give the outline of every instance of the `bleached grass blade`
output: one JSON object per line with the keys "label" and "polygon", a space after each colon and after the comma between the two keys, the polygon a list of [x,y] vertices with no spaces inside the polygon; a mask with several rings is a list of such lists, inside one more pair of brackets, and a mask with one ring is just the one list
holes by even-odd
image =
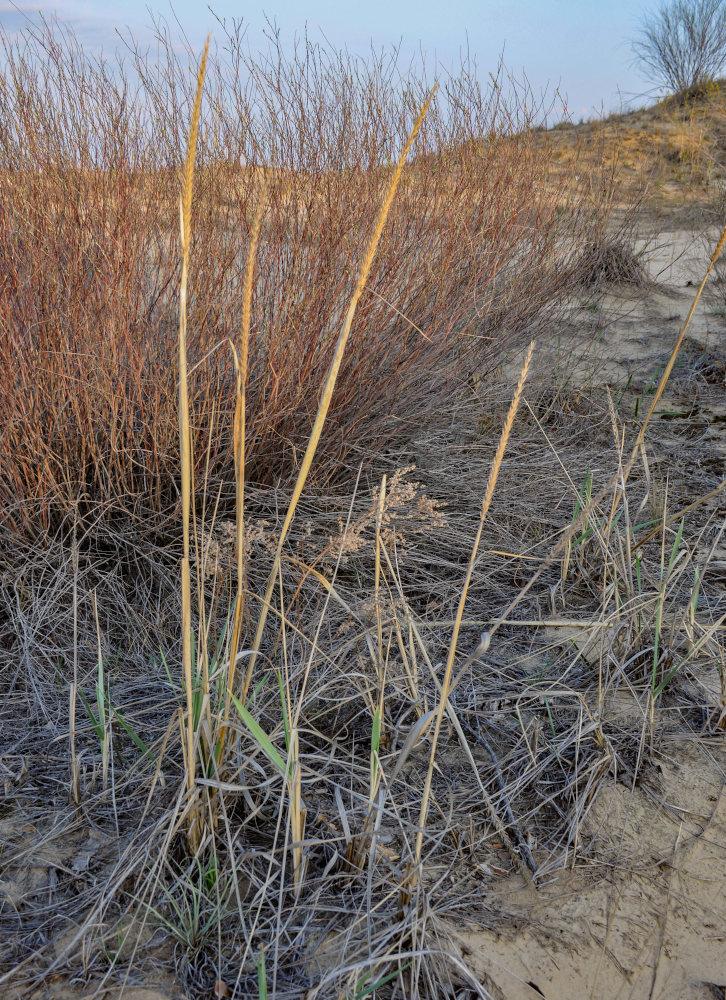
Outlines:
{"label": "bleached grass blade", "polygon": [[236,556],[237,592],[231,641],[229,650],[225,700],[218,749],[218,764],[223,760],[226,740],[226,725],[229,717],[230,701],[234,685],[241,627],[244,616],[246,584],[246,575],[244,561],[244,497],[245,475],[246,411],[246,398],[248,378],[249,344],[254,269],[267,187],[263,186],[252,227],[245,272],[240,353],[232,345],[237,375],[237,386],[234,422],[234,450],[236,493]]}
{"label": "bleached grass blade", "polygon": [[531,342],[500,438],[499,444],[494,457],[483,500],[478,530],[474,542],[464,583],[460,596],[457,614],[450,644],[439,703],[435,718],[428,768],[421,801],[414,859],[413,881],[417,878],[417,870],[420,862],[424,831],[426,823],[438,741],[450,691],[458,638],[469,588],[475,565],[484,524],[495,490],[498,476],[530,366],[535,342]]}
{"label": "bleached grass blade", "polygon": [[[195,741],[193,703],[190,543],[192,465],[187,362],[187,299],[191,230],[191,215],[195,160],[202,92],[210,40],[208,35],[198,72],[197,86],[187,147],[180,203],[180,229],[182,256],[179,314],[179,414],[183,551],[181,571],[182,603],[182,661],[187,709],[185,739],[186,786],[191,797],[193,791],[195,776]],[[200,839],[197,811],[193,809],[188,830],[189,847],[196,852]]]}

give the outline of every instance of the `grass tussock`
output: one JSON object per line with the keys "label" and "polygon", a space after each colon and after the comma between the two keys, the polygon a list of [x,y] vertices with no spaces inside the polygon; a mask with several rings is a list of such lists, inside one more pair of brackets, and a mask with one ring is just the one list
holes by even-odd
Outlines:
{"label": "grass tussock", "polygon": [[648,283],[647,273],[640,256],[622,241],[607,239],[597,243],[587,245],[582,248],[579,262],[581,283],[585,288],[596,289],[608,284],[641,287]]}

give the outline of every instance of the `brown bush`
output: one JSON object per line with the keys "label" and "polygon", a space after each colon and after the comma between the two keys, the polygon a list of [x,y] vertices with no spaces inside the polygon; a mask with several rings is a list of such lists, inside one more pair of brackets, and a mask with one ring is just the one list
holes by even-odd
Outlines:
{"label": "brown bush", "polygon": [[[35,531],[69,510],[165,516],[177,502],[176,323],[180,271],[178,225],[179,173],[191,98],[185,58],[160,28],[158,60],[152,65],[131,38],[113,67],[85,51],[70,31],[53,23],[15,39],[1,35],[6,64],[0,81],[0,240],[3,283],[0,310],[0,502],[9,525]],[[360,59],[304,40],[288,56],[276,40],[261,54],[250,55],[235,24],[211,61],[199,147],[189,318],[196,477],[211,486],[232,477],[230,420],[234,404],[233,344],[240,328],[242,278],[250,221],[262,196],[265,204],[253,302],[248,425],[248,478],[262,484],[284,482],[292,475],[308,433],[361,253],[365,247],[392,162],[429,87],[422,69],[399,85],[395,58]],[[499,75],[485,91],[465,64],[440,89],[424,124],[384,234],[336,389],[314,475],[322,485],[429,421],[473,371],[487,371],[561,307],[580,276],[577,249],[601,238],[611,203],[611,175],[588,163],[584,198],[576,153],[563,171],[532,131],[544,114],[527,89]],[[28,498],[41,499],[43,515],[29,514]]]}

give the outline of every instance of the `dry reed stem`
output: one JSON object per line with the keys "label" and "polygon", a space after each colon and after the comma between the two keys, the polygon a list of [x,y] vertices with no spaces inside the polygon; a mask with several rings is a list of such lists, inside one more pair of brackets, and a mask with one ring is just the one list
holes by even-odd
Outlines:
{"label": "dry reed stem", "polygon": [[95,621],[98,663],[98,670],[96,686],[99,737],[101,741],[101,751],[102,787],[105,792],[108,787],[110,725],[107,720],[111,711],[105,702],[105,678],[102,671],[103,657],[100,624],[95,591],[91,591],[91,599]]}
{"label": "dry reed stem", "polygon": [[635,460],[636,453],[643,441],[646,429],[665,388],[673,368],[684,338],[696,308],[711,272],[718,260],[726,243],[726,225],[723,230],[700,285],[695,296],[663,374],[645,419],[637,437],[631,458],[625,471],[624,477],[626,482]]}
{"label": "dry reed stem", "polygon": [[[466,575],[460,596],[457,614],[451,638],[439,703],[436,713],[427,773],[421,801],[412,873],[412,886],[417,880],[434,770],[437,747],[442,723],[447,707],[458,639],[469,587],[474,570],[483,528],[495,490],[498,475],[529,370],[534,346],[531,341],[500,438],[498,447],[494,457],[483,500],[478,530],[473,545]],[[481,652],[485,651],[489,640],[487,635],[480,644]]]}
{"label": "dry reed stem", "polygon": [[[187,361],[187,294],[191,232],[191,215],[194,175],[194,168],[203,85],[210,40],[208,35],[198,72],[196,92],[187,148],[180,203],[180,231],[182,251],[182,266],[179,313],[179,413],[183,550],[181,570],[182,605],[182,660],[187,708],[186,729],[186,784],[190,799],[193,794],[195,782],[195,741],[193,703],[191,595],[190,562],[190,523],[192,467]],[[189,816],[188,839],[190,848],[195,852],[199,845],[198,811],[195,807]]]}
{"label": "dry reed stem", "polygon": [[293,882],[295,898],[298,898],[304,883],[305,867],[305,859],[303,843],[305,834],[306,810],[302,802],[301,783],[301,764],[299,750],[299,739],[298,730],[294,728],[290,733],[290,742],[288,758],[288,792],[290,804],[292,847],[292,866]]}
{"label": "dry reed stem", "polygon": [[[666,527],[675,522],[680,520],[686,515],[719,495],[726,487],[726,479],[723,479],[716,488],[705,494],[699,497],[694,501],[669,516],[664,523]],[[631,552],[634,553],[654,537],[661,530],[661,526],[656,527],[658,528],[653,529],[639,541],[631,547]]]}
{"label": "dry reed stem", "polygon": [[387,478],[385,474],[382,478],[376,519],[375,561],[374,574],[374,597],[376,617],[377,644],[378,660],[376,666],[379,676],[379,684],[383,658],[382,649],[383,645],[382,634],[382,626],[380,608],[381,546],[381,526],[385,505]]}
{"label": "dry reed stem", "polygon": [[227,725],[236,669],[236,663],[241,627],[244,615],[246,580],[244,561],[244,498],[245,476],[246,413],[249,353],[249,340],[251,320],[251,304],[254,281],[254,269],[257,253],[262,216],[265,202],[266,187],[263,183],[252,227],[245,272],[241,337],[239,359],[235,350],[235,362],[237,373],[237,388],[234,421],[234,440],[236,499],[236,551],[237,593],[231,642],[229,652],[226,691],[218,754],[218,764],[223,759]]}
{"label": "dry reed stem", "polygon": [[75,805],[80,805],[80,764],[76,754],[76,714],[78,691],[78,582],[79,570],[77,528],[77,521],[74,521],[73,544],[72,557],[73,565],[73,679],[70,685],[69,722],[69,752],[71,767],[71,780],[70,787],[72,799]]}
{"label": "dry reed stem", "polygon": [[429,95],[416,121],[399,159],[377,219],[374,231],[359,270],[357,281],[335,349],[301,466],[279,537],[272,568],[269,575],[256,632],[253,642],[242,694],[243,705],[246,699],[260,647],[275,581],[280,564],[282,549],[299,500],[312,464],[328,411],[352,325],[356,309],[367,280],[395,193],[398,187],[408,155],[436,90],[436,85]]}

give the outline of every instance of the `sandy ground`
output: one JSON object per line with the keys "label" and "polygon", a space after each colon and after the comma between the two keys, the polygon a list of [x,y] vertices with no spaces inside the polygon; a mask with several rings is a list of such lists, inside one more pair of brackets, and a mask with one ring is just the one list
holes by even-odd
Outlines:
{"label": "sandy ground", "polygon": [[659,792],[613,784],[600,792],[587,823],[593,852],[591,863],[573,871],[562,872],[537,889],[505,881],[489,900],[503,915],[497,930],[451,929],[461,957],[497,1000],[529,1000],[541,996],[553,1000],[602,1000],[654,998],[661,1000],[703,1000],[722,996],[726,977],[726,800],[724,789],[725,746],[706,747],[674,741],[670,760],[662,765],[662,782]]}

